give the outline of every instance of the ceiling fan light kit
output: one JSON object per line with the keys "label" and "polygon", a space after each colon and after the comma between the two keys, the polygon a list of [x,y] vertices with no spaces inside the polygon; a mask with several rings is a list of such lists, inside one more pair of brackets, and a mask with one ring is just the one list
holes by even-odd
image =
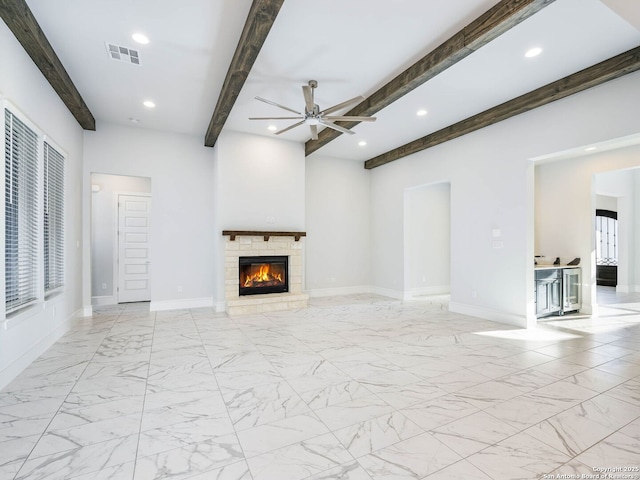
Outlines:
{"label": "ceiling fan light kit", "polygon": [[314,90],[318,85],[317,80],[310,80],[307,85],[302,86],[303,94],[305,105],[304,113],[258,96],[254,97],[258,100],[268,104],[296,114],[296,116],[282,117],[250,117],[249,120],[298,120],[300,121],[273,133],[279,135],[303,124],[309,126],[311,133],[311,137],[314,141],[318,139],[318,126],[324,126],[333,129],[342,133],[353,135],[355,132],[333,123],[337,121],[353,121],[358,122],[367,121],[371,122],[376,120],[376,117],[353,116],[332,116],[331,113],[347,108],[357,102],[363,101],[365,97],[359,96],[335,105],[324,110],[320,110],[314,99]]}

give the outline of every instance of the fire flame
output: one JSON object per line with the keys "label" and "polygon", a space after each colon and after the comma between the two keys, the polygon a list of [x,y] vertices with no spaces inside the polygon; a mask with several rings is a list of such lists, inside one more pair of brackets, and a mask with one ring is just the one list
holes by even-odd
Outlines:
{"label": "fire flame", "polygon": [[252,274],[247,276],[244,282],[244,287],[250,287],[256,284],[275,281],[284,282],[282,273],[276,272],[270,272],[270,264],[261,264],[258,271]]}

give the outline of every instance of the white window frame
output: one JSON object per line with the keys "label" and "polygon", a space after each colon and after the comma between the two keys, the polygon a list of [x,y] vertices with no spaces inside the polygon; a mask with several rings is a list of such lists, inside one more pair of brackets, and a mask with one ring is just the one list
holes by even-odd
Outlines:
{"label": "white window frame", "polygon": [[[40,262],[42,246],[39,233],[42,229],[42,221],[40,213],[40,193],[42,190],[41,178],[42,132],[17,109],[6,103],[3,109],[2,121],[5,126],[4,133],[6,136],[6,113],[7,111],[27,128],[33,132],[36,137],[36,156],[35,160],[36,178],[34,182],[30,185],[36,193],[35,199],[32,199],[34,211],[33,223],[28,225],[34,229],[32,233],[33,239],[33,266],[33,277],[29,278],[29,282],[33,289],[33,297],[29,300],[11,307],[8,306],[6,295],[7,285],[5,284],[5,297],[4,310],[7,317],[17,314],[42,301],[43,299],[39,286],[41,282],[41,269]],[[6,146],[3,141],[4,172],[3,176],[5,184],[5,200],[3,204],[5,208],[4,217],[6,226],[6,189],[11,187],[6,185]],[[5,265],[5,281],[6,283],[6,250],[7,246],[5,241],[4,245]],[[6,227],[2,238],[6,240]],[[25,227],[22,223],[18,229]]]}
{"label": "white window frame", "polygon": [[[36,247],[35,274],[36,295],[33,300],[16,308],[7,310],[6,295],[6,285],[0,292],[0,300],[3,306],[3,312],[0,318],[4,318],[4,330],[38,313],[46,305],[44,301],[64,291],[64,285],[46,292],[45,297],[44,259],[44,146],[45,142],[63,157],[64,167],[63,178],[62,217],[63,221],[62,230],[62,266],[63,282],[66,277],[66,225],[63,220],[66,216],[67,178],[66,168],[68,156],[66,151],[44,134],[42,130],[5,97],[0,96],[0,104],[2,116],[0,123],[0,134],[3,141],[3,159],[6,164],[4,140],[6,132],[5,123],[5,110],[7,110],[37,135],[37,178],[35,184],[37,194],[36,205],[35,239],[34,243]],[[0,224],[0,243],[4,255],[6,255],[5,226],[6,218],[5,199],[0,207],[0,211],[4,219]],[[0,275],[6,280],[6,260],[0,263]],[[3,192],[6,187],[6,165],[1,178]]]}
{"label": "white window frame", "polygon": [[[42,200],[41,204],[42,208],[42,229],[41,233],[42,241],[42,266],[43,270],[42,279],[45,299],[48,299],[64,290],[66,277],[65,266],[65,206],[66,184],[66,166],[67,154],[58,145],[44,134],[43,143],[42,168]],[[61,229],[58,235],[53,239],[55,244],[60,246],[61,250],[53,253],[55,257],[57,252],[62,257],[59,259],[60,277],[60,283],[47,289],[46,266],[47,259],[45,253],[46,246],[45,229],[45,216],[48,205],[47,202],[46,193],[49,191],[47,187],[46,166],[47,159],[45,155],[46,149],[46,145],[61,157],[62,165],[61,192],[61,196],[60,213]]]}

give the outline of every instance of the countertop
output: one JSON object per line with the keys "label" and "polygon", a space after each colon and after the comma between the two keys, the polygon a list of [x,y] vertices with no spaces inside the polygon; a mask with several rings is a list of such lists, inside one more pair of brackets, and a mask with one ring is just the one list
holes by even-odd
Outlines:
{"label": "countertop", "polygon": [[580,268],[580,265],[570,265],[562,264],[560,265],[535,265],[534,268],[536,270],[544,270],[564,268]]}

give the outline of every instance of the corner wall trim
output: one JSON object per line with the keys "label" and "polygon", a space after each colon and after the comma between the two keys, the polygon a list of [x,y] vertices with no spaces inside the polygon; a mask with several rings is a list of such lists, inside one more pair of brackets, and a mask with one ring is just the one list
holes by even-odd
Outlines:
{"label": "corner wall trim", "polygon": [[450,285],[439,285],[441,286],[419,287],[410,289],[408,292],[405,292],[405,300],[410,300],[416,297],[434,295],[446,295],[450,294]]}
{"label": "corner wall trim", "polygon": [[370,293],[388,297],[400,300],[404,300],[405,294],[403,291],[399,291],[375,286],[370,286]]}

